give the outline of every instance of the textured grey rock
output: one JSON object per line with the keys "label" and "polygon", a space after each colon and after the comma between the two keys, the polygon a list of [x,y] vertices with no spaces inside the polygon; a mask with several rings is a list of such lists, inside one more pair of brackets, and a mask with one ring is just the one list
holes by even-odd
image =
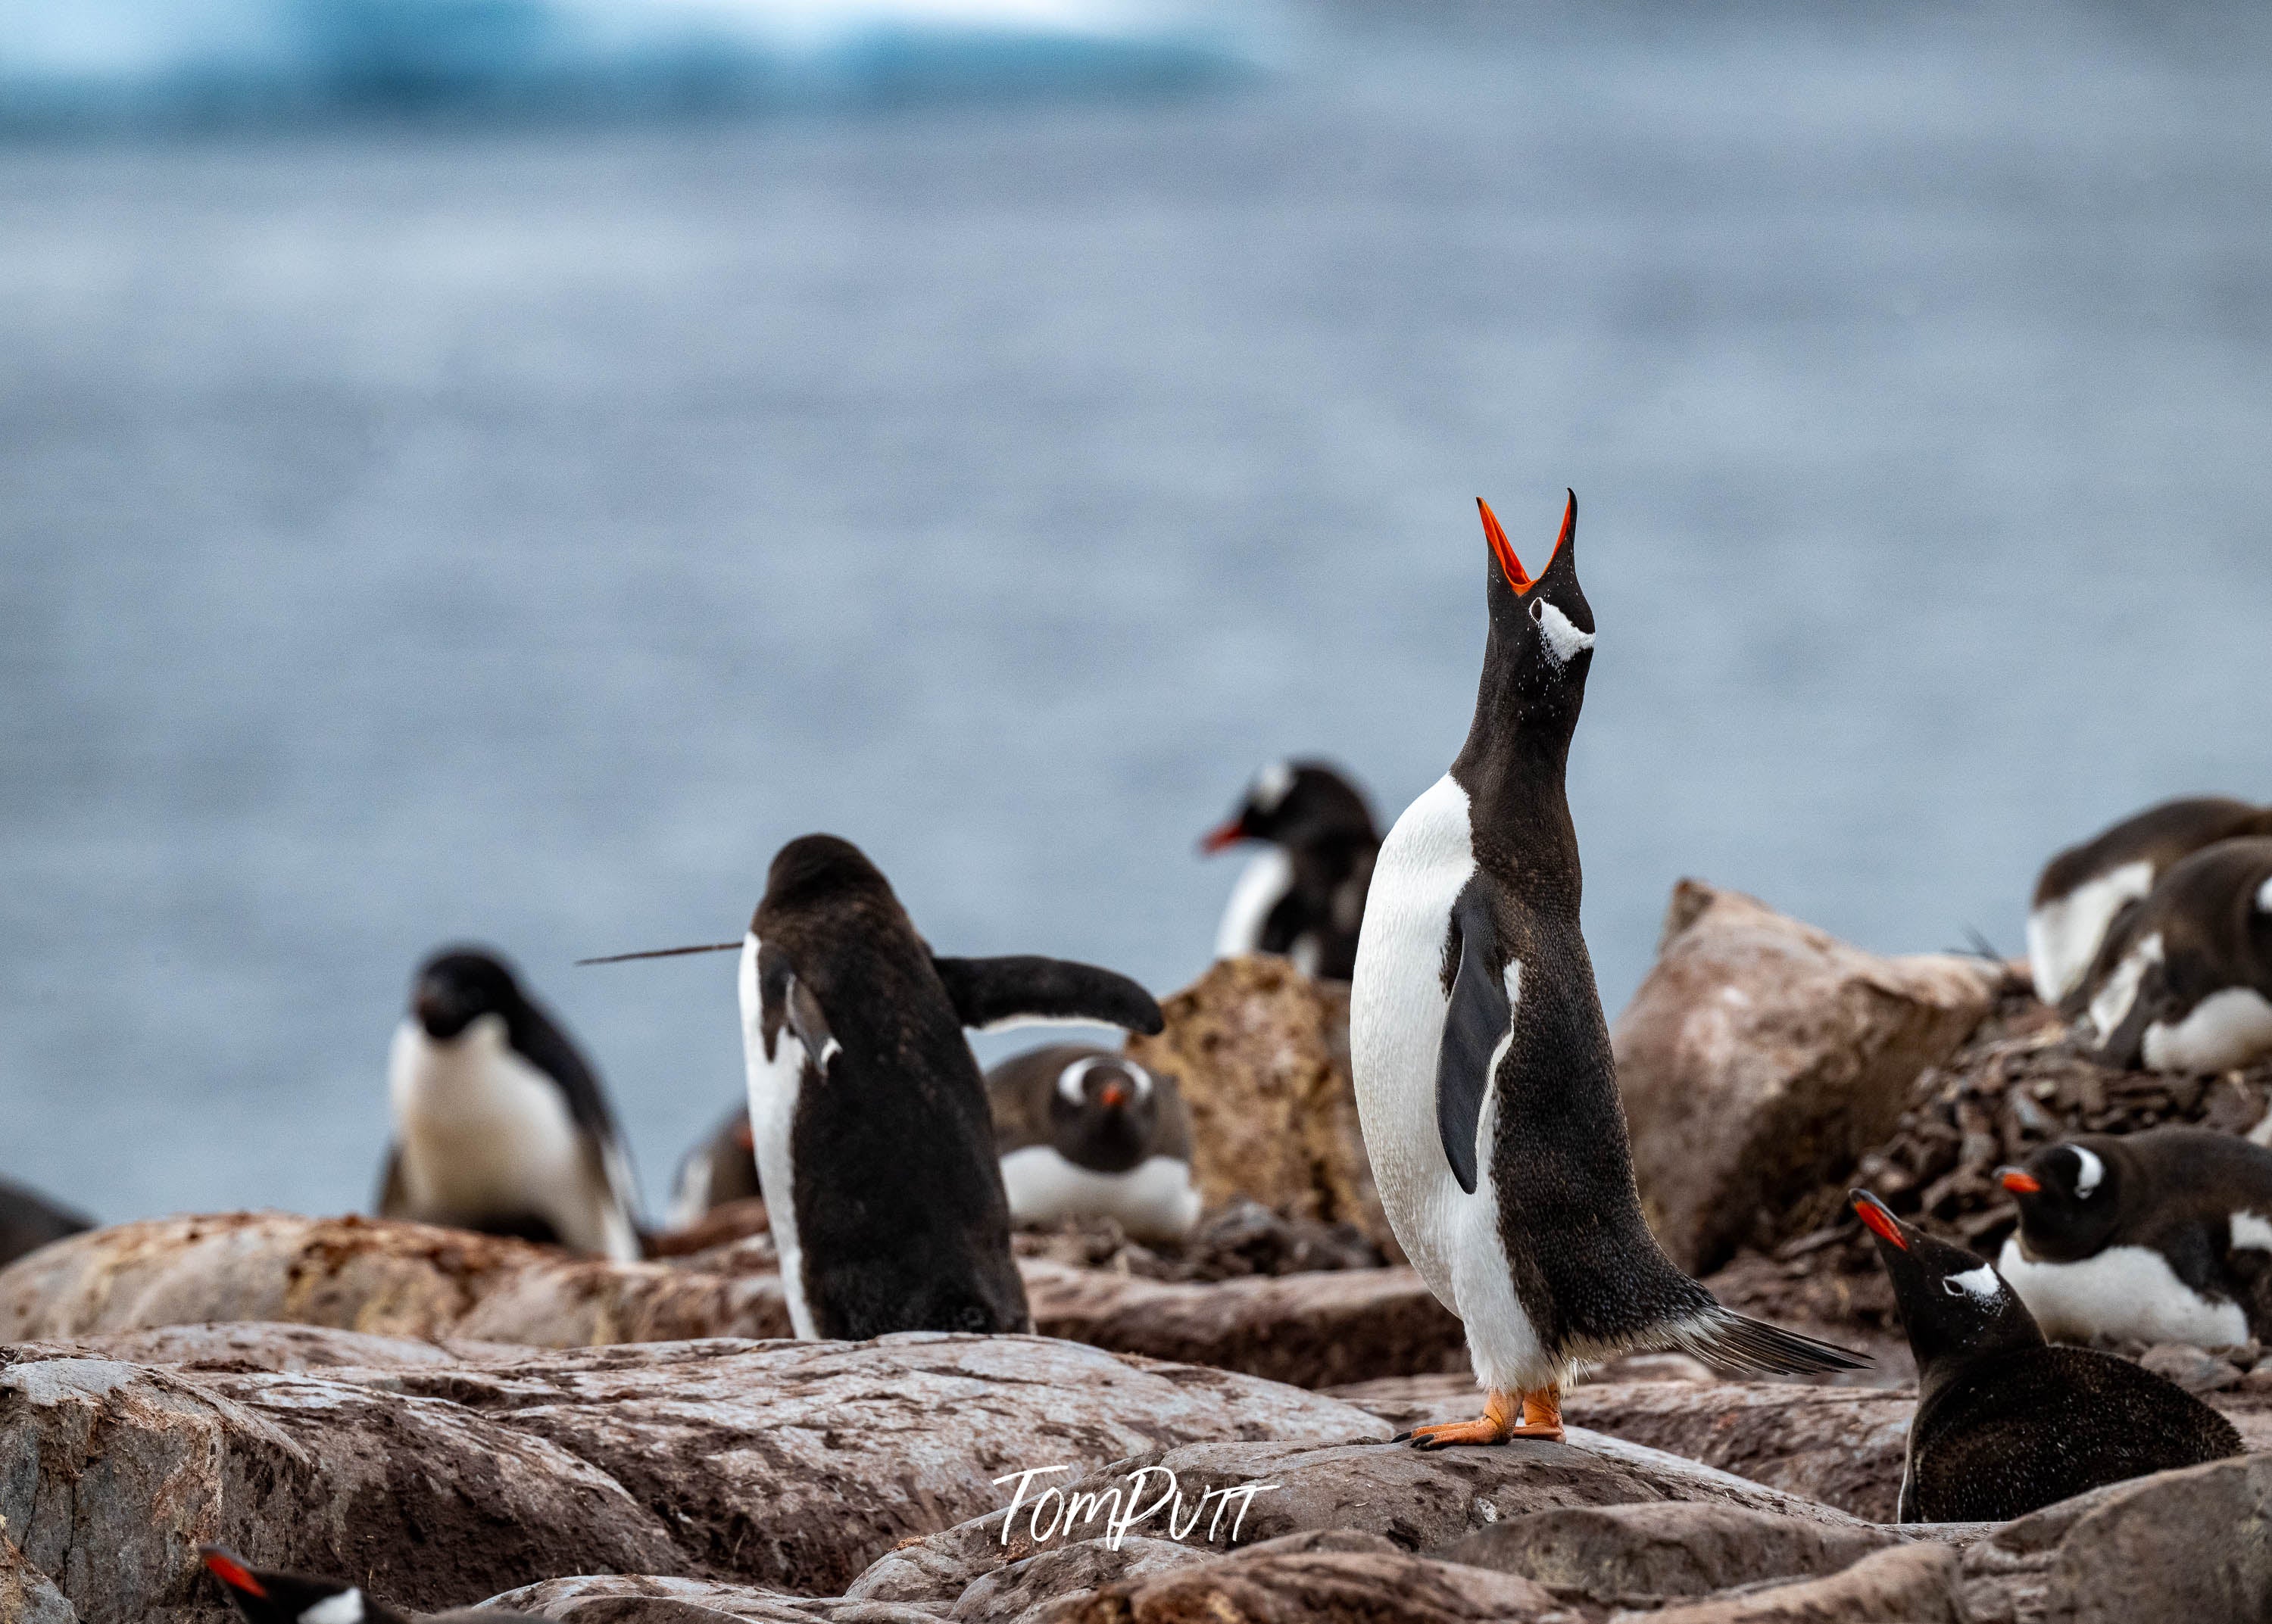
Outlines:
{"label": "textured grey rock", "polygon": [[1652,1624],[1971,1624],[1962,1590],[1959,1557],[1948,1546],[1919,1542],[1880,1551],[1832,1576],[1673,1607],[1648,1615]]}
{"label": "textured grey rock", "polygon": [[1572,1617],[1548,1590],[1519,1576],[1413,1557],[1387,1540],[1337,1534],[1295,1537],[1261,1544],[1221,1560],[1151,1572],[1061,1603],[1046,1615],[1049,1624],[1313,1624],[1317,1620],[1364,1620],[1365,1624],[1515,1624],[1519,1620]]}
{"label": "textured grey rock", "polygon": [[77,1624],[78,1613],[46,1575],[26,1561],[5,1531],[0,1531],[0,1624]]}
{"label": "textured grey rock", "polygon": [[1507,1519],[1429,1553],[1443,1561],[1521,1575],[1551,1586],[1577,1590],[1603,1603],[1700,1595],[1769,1579],[1828,1575],[1898,1541],[1892,1533],[1867,1525],[1843,1526],[1713,1501],[1675,1501],[1556,1509]]}
{"label": "textured grey rock", "polygon": [[761,1624],[938,1624],[936,1613],[886,1605],[848,1604],[831,1598],[803,1598],[766,1588],[709,1580],[656,1576],[606,1575],[564,1577],[522,1587],[491,1599],[488,1605],[520,1611],[562,1624],[721,1624],[724,1620],[758,1620]]}

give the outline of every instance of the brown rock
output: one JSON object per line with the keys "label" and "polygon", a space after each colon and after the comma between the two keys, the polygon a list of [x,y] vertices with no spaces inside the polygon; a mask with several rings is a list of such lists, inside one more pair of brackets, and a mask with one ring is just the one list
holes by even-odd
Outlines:
{"label": "brown rock", "polygon": [[2206,1394],[2239,1386],[2245,1373],[2224,1359],[2187,1344],[2161,1343],[2146,1349],[2138,1360],[2143,1367],[2195,1394]]}
{"label": "brown rock", "polygon": [[856,1618],[859,1624],[938,1624],[932,1614],[888,1605],[864,1607],[796,1596],[778,1590],[719,1581],[646,1576],[604,1575],[556,1578],[504,1593],[484,1604],[567,1624],[719,1624],[722,1620],[759,1620],[762,1624],[815,1624],[815,1620]]}
{"label": "brown rock", "polygon": [[1547,1585],[1579,1590],[1596,1601],[1631,1603],[1670,1597],[1693,1597],[1768,1579],[1833,1574],[1897,1541],[1895,1535],[1872,1527],[1835,1525],[1708,1501],[1558,1509],[1505,1520],[1430,1553],[1443,1561],[1520,1575]]}
{"label": "brown rock", "polygon": [[1469,1367],[1462,1323],[1437,1301],[1416,1271],[1408,1267],[1342,1270],[1195,1285],[1155,1281],[1028,1260],[1022,1268],[1037,1331],[1110,1349],[1237,1370],[1300,1386],[1319,1387],[1380,1375],[1458,1370]]}
{"label": "brown rock", "polygon": [[1987,1014],[2001,970],[1954,956],[1880,957],[1863,952],[1745,896],[1684,879],[1675,889],[1657,962],[1611,1031],[1638,1183],[1651,1225],[1672,1259],[1694,1274],[1715,1269],[1752,1236],[1754,1214],[1775,1211],[1852,1166],[1891,1131],[1918,1073],[1948,1056]]}
{"label": "brown rock", "polygon": [[1558,1611],[1551,1593],[1518,1576],[1454,1566],[1392,1551],[1280,1550],[1263,1546],[1220,1561],[1176,1568],[1116,1584],[1067,1605],[1052,1618],[1065,1624],[1465,1624],[1469,1620],[1521,1621]]}
{"label": "brown rock", "polygon": [[28,1562],[4,1531],[0,1531],[0,1624],[77,1624],[78,1613],[46,1575]]}
{"label": "brown rock", "polygon": [[1282,957],[1257,955],[1217,961],[1196,983],[1162,1002],[1167,1025],[1159,1035],[1132,1037],[1126,1050],[1140,1064],[1174,1075],[1193,1120],[1193,1177],[1210,1208],[1243,1195],[1295,1218],[1352,1224],[1400,1262],[1373,1184],[1357,1120],[1348,1057],[1348,987],[1312,980]]}
{"label": "brown rock", "polygon": [[1960,1586],[1960,1561],[1954,1549],[1940,1544],[1916,1543],[1880,1551],[1833,1576],[1667,1609],[1649,1615],[1651,1624],[1970,1624]]}

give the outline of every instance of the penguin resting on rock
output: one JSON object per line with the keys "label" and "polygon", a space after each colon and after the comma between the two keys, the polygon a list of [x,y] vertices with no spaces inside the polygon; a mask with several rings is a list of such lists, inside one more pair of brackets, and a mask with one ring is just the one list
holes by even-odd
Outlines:
{"label": "penguin resting on rock", "polygon": [[2230,1420],[2177,1385],[2129,1360],[2089,1349],[2049,1345],[2019,1296],[1980,1257],[1903,1223],[1870,1193],[1856,1190],[1850,1198],[1877,1242],[1918,1368],[1919,1400],[1911,1424],[1896,1519],[1901,1522],[2003,1522],[2111,1482],[2238,1455],[2242,1441]]}
{"label": "penguin resting on rock", "polygon": [[1124,1055],[1083,1045],[1056,1045],[1014,1056],[988,1072],[987,1085],[1012,1217],[1019,1221],[1048,1222],[1072,1217],[1097,1216],[1114,1218],[1130,1235],[1147,1241],[1181,1239],[1197,1222],[1202,1202],[1192,1181],[1190,1118],[1173,1076],[1158,1076]]}
{"label": "penguin resting on rock", "polygon": [[1607,1030],[1580,924],[1581,864],[1565,791],[1565,768],[1596,641],[1595,620],[1576,577],[1573,493],[1551,562],[1533,580],[1486,504],[1488,638],[1472,727],[1450,771],[1400,816],[1380,851],[1356,959],[1350,1019],[1353,1069],[1364,1139],[1382,1202],[1398,1240],[1437,1297],[1464,1321],[1476,1375],[1489,1395],[1481,1420],[1418,1427],[1407,1436],[1419,1447],[1562,1437],[1558,1391],[1575,1367],[1640,1348],[1679,1348],[1721,1369],[1744,1373],[1812,1372],[1857,1367],[1850,1353],[1730,1312],[1664,1256],[1641,1216]]}
{"label": "penguin resting on rock", "polygon": [[2243,1138],[2199,1129],[2165,1125],[2126,1136],[2088,1135],[2038,1148],[2022,1166],[1999,1168],[1999,1181],[2017,1200],[2020,1226],[2005,1242],[1997,1267],[2048,1337],[2083,1342],[2096,1337],[2149,1342],[2178,1341],[2209,1347],[2237,1345],[2272,1333],[2272,1303],[2265,1300],[2272,1278],[2272,1152]]}
{"label": "penguin resting on rock", "polygon": [[2112,933],[2084,990],[2097,1057],[2110,1065],[2196,1076],[2244,1067],[2272,1052],[2272,837],[2223,839],[2173,864],[2143,901],[2127,910]]}
{"label": "penguin resting on rock", "polygon": [[390,1058],[389,1089],[394,1130],[377,1200],[378,1215],[547,1241],[622,1262],[642,1256],[635,1182],[616,1123],[594,1072],[550,1015],[523,992],[511,969],[490,952],[452,948],[430,959],[416,976],[409,1013],[396,1032]]}
{"label": "penguin resting on rock", "polygon": [[1231,818],[1202,838],[1200,850],[1212,854],[1243,842],[1265,843],[1240,876],[1219,926],[1215,953],[1218,958],[1258,952],[1284,955],[1312,977],[1347,981],[1351,973],[1364,903],[1381,838],[1363,793],[1343,775],[1323,762],[1274,762],[1259,774]]}
{"label": "penguin resting on rock", "polygon": [[206,1568],[226,1589],[242,1614],[255,1624],[416,1624],[421,1616],[424,1624],[471,1624],[472,1620],[534,1619],[535,1615],[494,1608],[456,1609],[438,1615],[409,1615],[392,1610],[369,1598],[359,1588],[348,1584],[249,1568],[226,1550],[209,1545],[199,1549]]}

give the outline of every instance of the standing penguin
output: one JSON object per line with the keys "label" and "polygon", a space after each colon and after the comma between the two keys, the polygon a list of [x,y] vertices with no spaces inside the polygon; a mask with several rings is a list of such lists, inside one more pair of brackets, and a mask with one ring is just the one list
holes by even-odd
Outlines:
{"label": "standing penguin", "polygon": [[987,1073],[987,1084],[1012,1216],[1021,1221],[1043,1222],[1087,1215],[1111,1217],[1139,1240],[1174,1240],[1187,1234],[1198,1219],[1202,1202],[1192,1181],[1190,1120],[1175,1080],[1107,1050],[1078,1045],[1056,1045],[1013,1056]]}
{"label": "standing penguin", "polygon": [[2161,875],[2179,860],[2216,841],[2240,836],[2272,834],[2272,810],[2225,797],[2194,797],[2168,801],[2119,823],[2086,842],[2059,853],[2043,868],[2034,893],[2026,932],[2032,979],[2038,995],[2046,1003],[2059,1005],[2082,985],[2122,910],[2147,897]]}
{"label": "standing penguin", "polygon": [[561,1028],[521,988],[506,964],[486,951],[460,947],[437,953],[417,973],[410,1009],[393,1040],[388,1076],[394,1131],[377,1204],[378,1215],[544,1240],[623,1261],[641,1256],[635,1185],[621,1138],[596,1076]]}
{"label": "standing penguin", "polygon": [[1221,921],[1215,951],[1218,958],[1259,951],[1285,955],[1312,977],[1347,980],[1352,972],[1359,928],[1380,839],[1372,814],[1361,792],[1344,776],[1323,762],[1274,762],[1259,774],[1231,818],[1202,838],[1201,852],[1214,853],[1244,841],[1267,843],[1241,875]]}
{"label": "standing penguin", "polygon": [[2038,1148],[2022,1166],[1998,1169],[1999,1181],[2018,1201],[2020,1226],[2006,1241],[1997,1266],[2049,1337],[2081,1341],[2098,1337],[2149,1342],[2171,1340],[2219,1347],[2272,1336],[2272,1303],[2265,1300],[2272,1273],[2272,1152],[2245,1139],[2203,1129],[2165,1125],[2127,1136],[2089,1135]]}
{"label": "standing penguin", "polygon": [[1490,549],[1486,589],[1490,630],[1469,735],[1447,774],[1403,813],[1382,846],[1356,957],[1350,1017],[1353,1068],[1364,1134],[1380,1196],[1399,1240],[1437,1297],[1464,1321],[1476,1377],[1490,1395],[1481,1420],[1417,1428],[1410,1436],[1421,1447],[1562,1435],[1558,1390],[1575,1367],[1640,1347],[1679,1347],[1721,1368],[1750,1372],[1822,1371],[1857,1365],[1847,1352],[1730,1312],[1664,1257],[1641,1216],[1606,1027],[1580,924],[1581,859],[1565,793],[1565,767],[1596,640],[1595,621],[1576,578],[1573,493],[1551,561],[1535,581],[1527,574],[1489,507],[1478,503]]}
{"label": "standing penguin", "polygon": [[2241,1068],[2272,1052],[2272,837],[2223,839],[2174,863],[2146,898],[2120,920],[2084,989],[2098,1058],[2113,1066],[2195,1075]]}
{"label": "standing penguin", "polygon": [[[208,1546],[199,1548],[206,1568],[223,1585],[243,1616],[257,1624],[413,1624],[412,1618],[369,1598],[359,1587],[342,1583],[250,1568],[220,1547]],[[427,1616],[423,1624],[459,1624],[462,1620],[530,1619],[534,1616],[501,1609],[475,1607]]]}
{"label": "standing penguin", "polygon": [[2087,1349],[2048,1345],[2024,1304],[1984,1259],[1902,1223],[1872,1194],[1850,1192],[1856,1211],[1876,1240],[1918,1369],[1919,1402],[1911,1423],[1896,1518],[1901,1522],[2003,1522],[2104,1484],[2238,1455],[2242,1441],[2231,1422],[2174,1383],[2124,1359]]}

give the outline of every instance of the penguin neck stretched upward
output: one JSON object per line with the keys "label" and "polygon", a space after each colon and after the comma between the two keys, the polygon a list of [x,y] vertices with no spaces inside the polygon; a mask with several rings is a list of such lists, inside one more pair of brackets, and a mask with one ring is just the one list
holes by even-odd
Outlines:
{"label": "penguin neck stretched upward", "polygon": [[1471,824],[1477,838],[1505,846],[1507,856],[1527,870],[1566,875],[1572,906],[1577,905],[1581,868],[1576,834],[1566,799],[1566,778],[1571,724],[1576,720],[1574,703],[1565,718],[1515,691],[1520,678],[1503,663],[1488,657],[1471,730],[1450,771],[1469,798]]}

